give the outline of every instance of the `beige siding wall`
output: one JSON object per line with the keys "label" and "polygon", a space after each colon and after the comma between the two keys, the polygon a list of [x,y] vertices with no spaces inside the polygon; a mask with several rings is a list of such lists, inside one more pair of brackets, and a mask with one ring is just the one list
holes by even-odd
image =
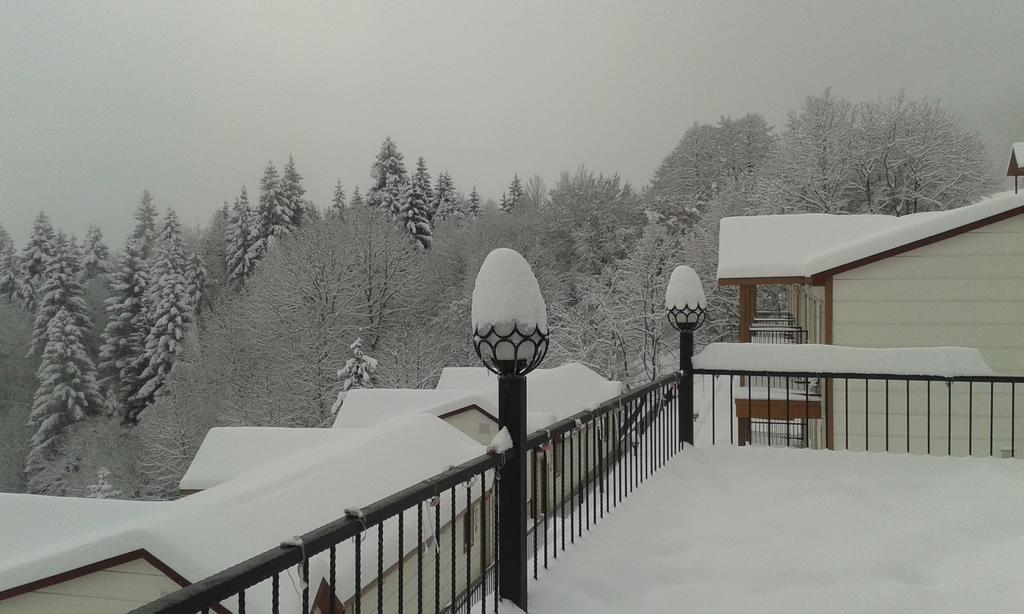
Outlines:
{"label": "beige siding wall", "polygon": [[953,345],[978,348],[990,366],[1000,374],[1024,374],[1024,216],[1008,220],[899,255],[836,276],[834,282],[833,340],[835,344],[862,347],[896,347]]}
{"label": "beige siding wall", "polygon": [[120,614],[177,589],[178,585],[144,560],[140,559],[41,589],[0,602],[0,614],[51,614],[59,612],[73,612],[77,614]]}
{"label": "beige siding wall", "polygon": [[497,432],[496,423],[487,416],[478,411],[475,410],[458,413],[447,417],[444,420],[457,429],[466,434],[481,444],[486,445],[490,444]]}
{"label": "beige siding wall", "polygon": [[[858,347],[928,347],[952,345],[977,348],[989,365],[1000,375],[1024,375],[1024,218],[1017,217],[838,275],[834,280],[833,343]],[[1011,431],[1020,438],[1024,420],[1024,387],[1017,385],[1013,399],[1010,385],[1000,384],[991,391],[987,385],[954,384],[952,390],[944,383],[932,383],[930,391],[924,382],[912,382],[908,406],[906,384],[895,381],[890,386],[888,422],[885,416],[886,398],[883,381],[870,381],[866,399],[863,382],[835,382],[835,447],[855,449],[885,450],[885,426],[889,426],[889,450],[907,450],[907,413],[910,417],[910,452],[931,453],[945,454],[951,447],[953,455],[989,455],[990,443],[995,455],[1011,447]],[[869,409],[865,428],[865,400]],[[864,438],[866,426],[871,438]]]}

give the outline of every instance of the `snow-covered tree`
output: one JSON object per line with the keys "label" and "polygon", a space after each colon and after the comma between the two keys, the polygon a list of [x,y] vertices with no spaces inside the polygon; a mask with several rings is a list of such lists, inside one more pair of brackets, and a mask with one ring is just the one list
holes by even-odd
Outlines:
{"label": "snow-covered tree", "polygon": [[88,228],[85,240],[84,251],[82,262],[82,273],[84,281],[101,274],[110,272],[109,251],[107,247],[103,242],[101,229],[97,225],[90,224]]}
{"label": "snow-covered tree", "polygon": [[383,143],[370,172],[374,182],[366,196],[367,205],[378,208],[388,214],[392,220],[398,220],[402,201],[409,181],[403,160],[403,156],[399,151],[394,141],[388,136]]}
{"label": "snow-covered tree", "polygon": [[302,176],[297,169],[293,158],[290,154],[288,161],[284,166],[280,184],[281,195],[286,209],[288,221],[286,230],[301,225],[305,214],[312,206],[304,197],[306,191],[302,184]]}
{"label": "snow-covered tree", "polygon": [[141,374],[145,367],[145,341],[150,329],[148,295],[149,275],[147,265],[142,256],[140,241],[130,238],[119,258],[118,268],[110,278],[111,296],[105,300],[108,321],[101,338],[99,371],[109,413],[121,415],[123,421],[128,422],[125,414],[136,415],[142,406],[130,407],[130,400],[141,387]]}
{"label": "snow-covered tree", "polygon": [[53,243],[53,253],[48,262],[43,282],[38,291],[38,307],[35,317],[31,347],[31,354],[42,354],[48,339],[48,328],[50,320],[60,311],[65,311],[70,319],[80,330],[81,337],[85,338],[92,326],[88,305],[83,297],[83,289],[80,276],[81,272],[81,264],[80,257],[73,240],[69,240],[63,233],[58,233]]}
{"label": "snow-covered tree", "polygon": [[429,206],[424,195],[416,184],[410,182],[406,190],[398,217],[399,222],[422,249],[429,249],[432,242],[432,229],[429,219]]}
{"label": "snow-covered tree", "polygon": [[[132,399],[144,405],[151,403],[171,369],[185,337],[187,324],[191,321],[192,311],[185,274],[184,251],[178,219],[173,210],[168,210],[150,269],[150,286],[148,296],[150,329],[146,338],[144,354],[146,365],[141,375],[142,386]],[[126,422],[130,424],[137,422],[138,412],[126,415]]]}
{"label": "snow-covered tree", "polygon": [[340,177],[337,182],[332,195],[331,206],[329,213],[331,215],[339,218],[344,217],[344,213],[347,206],[346,196],[340,179]]}
{"label": "snow-covered tree", "polygon": [[205,262],[199,252],[193,252],[186,264],[184,274],[186,285],[186,292],[192,313],[192,319],[201,312],[202,301],[208,278],[208,274]]}
{"label": "snow-covered tree", "polygon": [[468,201],[467,210],[466,212],[468,216],[473,219],[478,218],[482,210],[480,196],[475,186],[473,186]]}
{"label": "snow-covered tree", "polygon": [[111,472],[107,467],[101,466],[97,471],[97,482],[87,487],[86,498],[103,499],[116,499],[122,497],[122,492],[114,488],[111,482]]}
{"label": "snow-covered tree", "polygon": [[464,218],[465,214],[461,209],[458,195],[455,189],[454,183],[449,174],[445,171],[438,175],[436,186],[434,190],[434,202],[431,208],[434,219],[458,221]]}
{"label": "snow-covered tree", "polygon": [[157,237],[157,221],[158,213],[152,197],[148,190],[144,190],[138,206],[134,215],[136,222],[131,238],[137,241],[143,258],[148,259]]}
{"label": "snow-covered tree", "polygon": [[0,226],[0,297],[5,297],[9,300],[13,300],[18,291],[18,285],[20,264],[17,255],[14,244],[6,230],[1,224]]}
{"label": "snow-covered tree", "polygon": [[84,331],[68,311],[61,309],[50,319],[47,329],[46,341],[37,375],[39,386],[35,394],[28,423],[37,429],[31,440],[25,467],[29,491],[41,494],[62,494],[65,484],[58,478],[52,480],[53,472],[46,472],[58,457],[65,427],[95,412],[102,404],[95,376],[95,368],[82,343]]}
{"label": "snow-covered tree", "polygon": [[429,210],[428,215],[428,219],[432,219],[434,211],[435,202],[434,197],[434,190],[431,184],[431,177],[426,163],[423,157],[418,157],[416,168],[410,179],[410,183],[415,184],[423,194],[428,204]]}
{"label": "snow-covered tree", "polygon": [[286,199],[277,170],[273,163],[269,162],[260,183],[260,194],[257,212],[257,219],[258,239],[254,241],[248,253],[250,260],[255,262],[261,258],[274,238],[288,233],[294,224],[290,204]]}
{"label": "snow-covered tree", "polygon": [[350,203],[350,207],[354,209],[360,207],[366,206],[366,202],[361,194],[358,185],[354,189],[352,197]]}
{"label": "snow-covered tree", "polygon": [[49,219],[44,213],[40,212],[34,221],[30,239],[23,251],[20,260],[21,269],[17,285],[18,296],[26,310],[33,313],[36,309],[40,288],[43,283],[47,266],[54,253],[54,246],[55,234]]}
{"label": "snow-covered tree", "polygon": [[225,241],[226,267],[229,282],[235,282],[240,288],[251,274],[254,266],[253,253],[253,246],[259,239],[257,223],[249,203],[244,185],[228,215]]}
{"label": "snow-covered tree", "polygon": [[348,359],[344,367],[337,372],[338,377],[342,380],[341,390],[331,412],[336,414],[342,405],[348,392],[353,389],[374,388],[376,381],[375,373],[378,367],[378,361],[372,357],[365,354],[363,350],[363,343],[361,338],[357,338],[350,347],[353,353],[352,358]]}
{"label": "snow-covered tree", "polygon": [[521,181],[518,176],[518,174],[515,174],[511,183],[506,197],[502,206],[502,211],[506,213],[511,213],[523,195],[523,189]]}

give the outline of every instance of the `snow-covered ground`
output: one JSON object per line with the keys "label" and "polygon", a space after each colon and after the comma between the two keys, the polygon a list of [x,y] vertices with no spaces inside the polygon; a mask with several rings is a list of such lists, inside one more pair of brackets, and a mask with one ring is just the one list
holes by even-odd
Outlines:
{"label": "snow-covered ground", "polygon": [[557,560],[530,587],[530,614],[668,612],[1015,612],[1024,604],[1024,521],[1024,464],[1015,461],[718,446],[710,449],[689,449],[680,454]]}

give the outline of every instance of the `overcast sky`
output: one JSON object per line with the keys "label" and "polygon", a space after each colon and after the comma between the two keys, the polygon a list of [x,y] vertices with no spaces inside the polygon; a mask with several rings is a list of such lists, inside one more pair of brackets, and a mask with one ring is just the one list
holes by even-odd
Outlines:
{"label": "overcast sky", "polygon": [[553,179],[581,163],[643,185],[690,124],[758,111],[778,126],[805,96],[830,86],[842,98],[866,100],[897,93],[940,98],[985,138],[996,174],[1006,173],[1004,155],[1013,140],[1024,140],[1024,27],[1019,0],[954,2],[936,0],[856,1],[545,1],[271,2],[184,1],[66,2],[0,0],[0,220],[21,244],[37,211],[45,210],[59,227],[81,234],[90,221],[99,223],[115,246],[128,234],[132,211],[144,187],[150,189],[160,207],[173,206],[188,224],[205,223],[217,206],[245,184],[253,194],[268,159],[280,163],[293,153],[312,200],[325,205],[336,179],[366,191],[371,161],[385,135],[392,134],[411,167],[421,154],[434,174],[448,168],[460,190],[476,185],[485,197],[497,197],[515,172]]}

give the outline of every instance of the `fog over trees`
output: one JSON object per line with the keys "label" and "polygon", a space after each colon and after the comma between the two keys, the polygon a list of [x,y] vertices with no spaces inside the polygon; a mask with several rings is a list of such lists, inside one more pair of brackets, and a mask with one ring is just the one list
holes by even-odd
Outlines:
{"label": "fog over trees", "polygon": [[982,141],[937,101],[903,97],[863,102],[845,101],[826,90],[808,98],[777,128],[755,114],[691,126],[642,188],[581,166],[550,182],[509,169],[508,189],[489,198],[479,193],[471,177],[456,177],[419,155],[410,174],[400,144],[387,135],[378,152],[366,152],[368,175],[337,179],[330,202],[310,203],[298,163],[291,157],[253,170],[254,205],[244,184],[235,195],[215,195],[208,222],[201,228],[183,228],[174,210],[146,191],[131,212],[136,227],[124,246],[106,247],[100,226],[91,226],[83,241],[64,234],[41,211],[27,243],[19,249],[0,224],[0,438],[0,490],[69,495],[151,499],[176,497],[178,481],[209,428],[220,425],[327,427],[352,387],[432,387],[444,367],[477,365],[468,337],[471,288],[483,257],[498,245],[517,249],[533,266],[549,308],[552,364],[575,360],[633,386],[672,370],[678,348],[663,315],[664,287],[672,268],[685,262],[705,280],[711,318],[698,333],[698,343],[732,339],[736,324],[735,290],[715,286],[718,221],[725,216],[787,212],[907,214],[963,206],[994,188]]}

